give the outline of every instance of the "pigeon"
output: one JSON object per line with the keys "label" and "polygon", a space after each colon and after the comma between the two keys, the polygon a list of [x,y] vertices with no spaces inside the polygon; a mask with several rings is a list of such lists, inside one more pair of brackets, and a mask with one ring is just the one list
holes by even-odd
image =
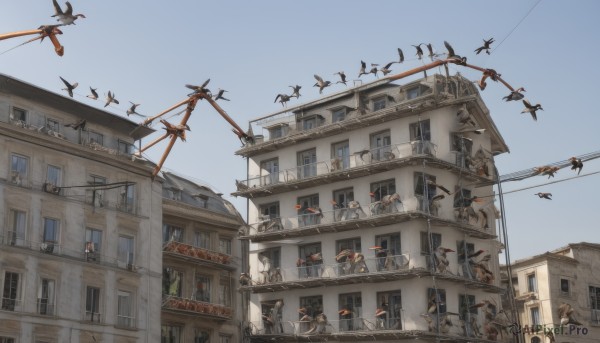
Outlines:
{"label": "pigeon", "polygon": [[547,200],[552,200],[552,194],[550,193],[544,193],[538,192],[540,193],[533,194],[536,195],[540,198],[549,199]]}
{"label": "pigeon", "polygon": [[59,77],[65,85],[67,87],[62,89],[62,90],[66,90],[71,98],[72,96],[73,98],[73,91],[78,85],[78,83],[76,82],[72,84],[71,84],[68,82],[63,78],[59,76]]}
{"label": "pigeon", "polygon": [[404,59],[405,59],[404,56],[403,51],[399,48],[397,48],[399,56],[399,62],[397,63],[403,63]]}
{"label": "pigeon", "polygon": [[466,65],[467,59],[466,57],[463,57],[459,55],[456,55],[452,46],[446,41],[444,41],[444,44],[446,48],[448,51],[448,58],[453,59],[457,59],[461,61],[457,64],[463,65]]}
{"label": "pigeon", "polygon": [[366,71],[366,64],[365,62],[361,60],[361,66],[358,76],[359,78],[362,75],[367,75],[368,73]]}
{"label": "pigeon", "polygon": [[421,60],[424,53],[422,49],[421,50],[421,45],[425,44],[423,43],[421,43],[417,45],[411,45],[416,48],[416,55],[417,55],[419,60]]}
{"label": "pigeon", "polygon": [[106,107],[111,103],[119,104],[119,101],[115,98],[115,94],[113,93],[109,90],[107,95],[106,102],[104,106],[105,107]]}
{"label": "pigeon", "polygon": [[141,105],[140,104],[136,104],[132,102],[129,103],[131,103],[131,107],[126,111],[126,113],[128,116],[134,114],[139,116],[146,117],[136,112],[136,108]]}
{"label": "pigeon", "polygon": [[532,106],[525,98],[523,101],[524,106],[525,104],[525,109],[520,113],[530,113],[535,122],[536,121],[537,121],[536,111],[539,110],[543,110],[541,104],[537,104]]}
{"label": "pigeon", "polygon": [[583,167],[583,163],[581,159],[577,159],[576,157],[571,157],[570,159],[572,167],[571,166],[571,170],[577,170],[578,168],[578,175],[579,175]]}
{"label": "pigeon", "polygon": [[318,86],[320,90],[319,91],[320,94],[322,94],[322,90],[326,87],[330,86],[332,82],[328,81],[324,81],[320,76],[315,74],[314,76],[317,81],[317,83],[313,86]]}
{"label": "pigeon", "polygon": [[90,88],[91,94],[86,96],[87,97],[91,99],[96,100],[98,99],[98,93],[95,91],[98,90],[91,87]]}
{"label": "pigeon", "polygon": [[490,38],[489,40],[483,40],[484,42],[483,46],[480,47],[474,50],[474,53],[475,51],[477,55],[483,51],[484,49],[489,56],[490,54],[490,45],[494,42],[494,38]]}
{"label": "pigeon", "polygon": [[276,97],[274,102],[277,102],[279,98],[279,102],[283,105],[281,106],[285,106],[285,102],[286,104],[291,98],[291,96],[290,95],[282,94],[278,94]]}
{"label": "pigeon", "polygon": [[299,92],[302,87],[303,86],[297,85],[295,86],[288,86],[291,87],[293,89],[293,93],[289,96],[299,98],[301,96]]}
{"label": "pigeon", "polygon": [[230,100],[224,97],[223,94],[228,91],[221,89],[219,89],[217,94],[214,98],[215,101],[221,99],[226,101],[230,101]]}
{"label": "pigeon", "polygon": [[338,81],[335,83],[343,83],[344,85],[348,85],[346,84],[347,80],[346,82],[346,76],[344,72],[345,71],[341,71],[334,74],[335,75],[339,75],[341,80],[342,81]]}
{"label": "pigeon", "polygon": [[86,18],[84,14],[79,14],[73,15],[73,9],[71,5],[67,0],[66,4],[67,8],[63,13],[63,11],[56,0],[53,0],[54,10],[55,8],[55,14],[50,17],[57,17],[57,21],[62,22],[62,25],[68,25],[72,24],[75,25],[75,21],[80,17],[82,18]]}
{"label": "pigeon", "polygon": [[521,93],[526,91],[525,90],[523,87],[521,87],[513,91],[507,96],[506,96],[502,98],[506,101],[516,101],[520,100],[524,98],[524,95]]}

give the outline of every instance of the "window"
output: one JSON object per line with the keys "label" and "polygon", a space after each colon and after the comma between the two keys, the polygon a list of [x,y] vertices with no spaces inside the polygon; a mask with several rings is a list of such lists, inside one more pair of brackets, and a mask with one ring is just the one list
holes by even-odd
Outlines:
{"label": "window", "polygon": [[421,87],[419,86],[415,86],[417,87],[413,87],[406,90],[406,99],[408,100],[416,98],[420,96],[421,94]]}
{"label": "window", "polygon": [[23,124],[27,124],[27,111],[23,109],[15,107],[12,107],[12,112],[10,116],[11,121],[15,122],[19,122]]}
{"label": "window", "polygon": [[211,249],[211,233],[206,231],[196,231],[195,234],[195,246],[201,248],[203,248],[209,250]]}
{"label": "window", "polygon": [[60,131],[60,125],[58,121],[53,119],[48,118],[46,121],[46,127],[50,130],[59,133]]}
{"label": "window", "polygon": [[333,123],[338,122],[345,120],[347,114],[347,110],[345,107],[341,107],[343,108],[337,109],[332,111],[332,121]]}
{"label": "window", "polygon": [[287,123],[280,123],[268,128],[269,136],[270,139],[274,139],[282,137],[286,135],[287,135],[288,129],[289,127]]}
{"label": "window", "polygon": [[219,238],[219,252],[224,254],[231,255],[232,253],[232,240],[229,238]]}
{"label": "window", "polygon": [[316,114],[317,115],[312,115],[305,117],[300,120],[300,126],[302,130],[309,130],[317,127],[322,125],[324,121],[324,117],[320,115]]}
{"label": "window", "polygon": [[134,257],[134,240],[132,237],[119,235],[118,244],[118,262],[125,265],[120,267],[125,267],[129,269],[133,269]]}
{"label": "window", "polygon": [[560,289],[561,295],[570,295],[570,283],[568,279],[565,279],[561,278],[560,281]]}
{"label": "window", "polygon": [[540,320],[539,307],[531,307],[530,310],[531,326],[535,326],[540,325]]}
{"label": "window", "polygon": [[361,242],[360,238],[350,238],[352,239],[348,239],[336,241],[336,252],[340,252],[344,250],[349,249],[355,252],[361,252]]}
{"label": "window", "polygon": [[362,303],[361,292],[356,293],[342,294],[339,295],[339,309],[340,331],[354,331],[362,329],[362,322],[360,318],[362,317]]}
{"label": "window", "polygon": [[15,307],[20,307],[20,288],[19,279],[20,275],[18,273],[10,272],[6,271],[4,275],[4,280],[2,298],[2,310],[15,311]]}
{"label": "window", "polygon": [[218,302],[219,304],[227,307],[231,306],[232,300],[232,295],[231,290],[230,279],[228,275],[222,275],[219,282],[218,297]]}
{"label": "window", "polygon": [[201,275],[196,275],[196,287],[194,296],[196,301],[211,302],[211,280],[209,276]]}
{"label": "window", "polygon": [[419,199],[419,210],[425,211],[429,208],[429,204],[431,200],[436,194],[436,187],[428,184],[430,182],[435,183],[436,177],[431,175],[417,172],[415,172],[414,177],[415,187],[414,192],[415,196]]}
{"label": "window", "polygon": [[61,182],[62,170],[60,167],[49,165],[47,167],[46,179],[46,183],[48,183],[52,185],[57,187],[61,186]]}
{"label": "window", "polygon": [[372,183],[370,185],[370,191],[372,194],[372,200],[373,202],[382,200],[384,196],[389,195],[396,193],[395,182],[394,178],[389,180],[386,180],[378,182]]}
{"label": "window", "polygon": [[183,328],[179,326],[166,325],[162,325],[161,328],[161,343],[181,343],[183,335],[182,336]]}
{"label": "window", "polygon": [[90,286],[86,286],[86,299],[85,306],[86,316],[85,320],[88,320],[94,322],[100,322],[100,288]]}
{"label": "window", "polygon": [[372,100],[373,104],[373,111],[377,111],[385,108],[386,106],[386,97],[379,97]]}
{"label": "window", "polygon": [[280,214],[279,213],[279,205],[278,201],[273,203],[265,204],[264,205],[260,205],[260,211],[261,215],[265,216],[269,216],[267,217],[273,219],[275,218],[279,218]]}
{"label": "window", "polygon": [[232,337],[231,335],[221,334],[219,336],[219,343],[233,343]]}
{"label": "window", "polygon": [[93,260],[94,261],[98,261],[101,254],[102,248],[102,232],[103,231],[91,228],[86,228],[85,249],[86,259],[89,261]]}
{"label": "window", "polygon": [[376,317],[376,329],[402,330],[402,320],[401,316],[402,310],[402,305],[401,290],[386,292],[378,292],[377,295],[378,302],[377,304],[378,308],[386,312],[385,314]]}
{"label": "window", "polygon": [[332,144],[332,158],[331,167],[332,171],[343,170],[350,168],[350,158],[349,145],[349,141],[337,142],[339,143]]}
{"label": "window", "polygon": [[333,197],[335,202],[334,207],[334,209],[347,208],[349,204],[349,202],[354,201],[354,197],[353,188],[347,188],[345,189],[337,190],[333,192]]}
{"label": "window", "polygon": [[[465,241],[458,241],[457,244],[457,251],[458,263],[461,264],[466,262],[467,261],[467,257],[475,252],[475,248],[473,243],[468,243]],[[466,253],[465,255],[465,251],[466,249]]]}
{"label": "window", "polygon": [[458,208],[471,206],[472,202],[471,190],[461,188],[457,191],[455,192],[454,196],[454,200],[453,204],[454,208]]}
{"label": "window", "polygon": [[321,243],[319,242],[299,246],[299,259],[297,264],[299,272],[300,278],[315,277],[320,277],[321,266],[323,262],[321,252]]}
{"label": "window", "polygon": [[361,211],[364,216],[364,212],[357,202],[354,202],[354,195],[353,188],[348,188],[344,189],[333,191],[333,197],[334,201],[333,205],[334,215],[334,221],[341,221],[355,219],[359,219]]}
{"label": "window", "polygon": [[297,153],[297,170],[298,176],[297,174],[298,179],[302,179],[318,175],[317,174],[317,166],[316,161],[317,163],[316,149],[312,149],[304,151]]}
{"label": "window", "polygon": [[129,183],[121,188],[120,194],[120,198],[118,206],[119,209],[128,212],[133,212],[134,203],[135,189],[135,184]]}
{"label": "window", "polygon": [[95,143],[102,146],[103,144],[103,135],[99,133],[93,131],[89,131],[88,134],[89,139],[89,143],[91,144]]}
{"label": "window", "polygon": [[20,155],[13,154],[11,157],[11,182],[20,186],[27,186],[28,170],[28,158]]}
{"label": "window", "polygon": [[381,249],[386,250],[393,255],[401,254],[401,248],[400,233],[389,233],[391,234],[379,235],[375,237],[375,245],[381,247]]}
{"label": "window", "polygon": [[396,255],[401,255],[401,250],[400,233],[392,233],[388,234],[375,236],[375,245],[381,248],[375,251],[377,259],[377,271],[386,270],[391,270],[391,268],[398,267],[407,262],[409,262],[402,257]]}
{"label": "window", "polygon": [[440,314],[444,314],[447,310],[446,301],[446,293],[444,289],[428,288],[428,296],[427,298],[428,302],[427,307],[428,311],[431,311],[433,306],[433,310],[436,314],[439,311]]}
{"label": "window", "polygon": [[[299,313],[299,319],[303,319],[302,318],[305,314],[313,318],[322,313],[323,313],[323,297],[320,295],[316,296],[300,297],[300,309],[303,309],[303,311],[298,311],[304,313]],[[303,333],[309,329],[302,331]]]}
{"label": "window", "polygon": [[209,343],[210,341],[210,332],[203,329],[195,329],[194,332],[194,343]]}
{"label": "window", "polygon": [[[264,333],[267,334],[279,333],[283,333],[283,328],[281,324],[282,320],[282,311],[281,306],[278,306],[283,304],[283,300],[279,299],[280,300],[274,300],[266,301],[261,303],[261,310],[263,321]],[[280,325],[272,325],[276,323],[276,321]],[[268,320],[264,319],[268,318]]]}
{"label": "window", "polygon": [[[590,306],[593,309],[591,310],[600,311],[600,287],[590,286],[589,286]],[[592,320],[596,320],[596,318],[592,318]]]}
{"label": "window", "polygon": [[15,339],[11,337],[1,336],[0,337],[0,343],[15,343]]}
{"label": "window", "polygon": [[103,197],[104,193],[103,187],[104,188],[107,182],[106,178],[94,175],[90,175],[88,182],[92,187],[92,189],[90,192],[90,202],[93,206],[98,207],[104,207],[104,201]]}
{"label": "window", "polygon": [[[477,319],[478,312],[478,308],[474,306],[476,304],[474,295],[459,294],[459,311],[460,319],[466,323],[470,323],[473,318]],[[469,331],[472,331],[471,325],[467,325],[467,337],[474,337],[475,333]]]}
{"label": "window", "polygon": [[54,302],[55,290],[55,281],[53,280],[42,278],[39,286],[38,291],[37,313],[44,315],[54,315],[54,308],[55,300]]}
{"label": "window", "polygon": [[527,291],[530,292],[536,292],[537,290],[537,285],[535,273],[527,275]]}
{"label": "window", "polygon": [[[436,267],[435,258],[435,254],[433,253],[440,245],[441,247],[442,238],[441,234],[436,233],[432,233],[428,236],[427,232],[421,232],[421,255],[427,256],[426,262],[428,269],[432,269]],[[431,250],[430,247],[430,239],[431,241]]]}
{"label": "window", "polygon": [[268,185],[276,183],[279,181],[279,163],[277,158],[265,161],[261,161],[261,185]]}
{"label": "window", "polygon": [[179,242],[183,242],[183,228],[176,226],[167,224],[163,224],[163,242],[174,241]]}
{"label": "window", "polygon": [[391,155],[391,135],[389,130],[384,131],[376,133],[370,136],[370,141],[371,157],[373,161],[380,161],[390,159]]}
{"label": "window", "polygon": [[316,195],[312,195],[298,198],[299,209],[297,213],[298,217],[299,226],[301,227],[319,224],[322,214],[318,213],[319,203],[319,198],[318,194],[314,194]]}
{"label": "window", "polygon": [[410,134],[410,141],[431,141],[430,120],[424,120],[414,123],[409,124]]}
{"label": "window", "polygon": [[182,297],[182,292],[183,272],[178,271],[171,267],[163,267],[163,278],[162,282],[163,286],[162,294],[171,296]]}
{"label": "window", "polygon": [[22,211],[11,209],[10,212],[10,221],[11,225],[10,230],[12,230],[8,232],[9,240],[9,245],[15,245],[22,246],[26,244],[26,213]]}
{"label": "window", "polygon": [[117,293],[118,306],[117,317],[117,326],[129,328],[133,328],[134,326],[133,303],[133,298],[131,293],[126,291],[120,291],[120,289]]}
{"label": "window", "polygon": [[280,265],[281,255],[280,248],[278,247],[274,247],[276,248],[270,248],[263,251],[258,254],[261,264],[265,257],[266,258],[268,263],[270,263],[271,267],[271,271],[272,270],[276,268],[280,268],[281,264]]}
{"label": "window", "polygon": [[44,222],[43,241],[45,243],[58,243],[59,237],[59,228],[60,224],[59,220],[51,218],[44,218]]}
{"label": "window", "polygon": [[119,154],[126,155],[128,156],[132,154],[134,150],[134,146],[131,144],[121,140],[118,140],[118,150]]}
{"label": "window", "polygon": [[455,133],[451,135],[452,142],[451,140],[451,147],[452,151],[454,151],[467,154],[470,156],[471,155],[473,143],[472,140],[462,136],[461,134],[457,134]]}

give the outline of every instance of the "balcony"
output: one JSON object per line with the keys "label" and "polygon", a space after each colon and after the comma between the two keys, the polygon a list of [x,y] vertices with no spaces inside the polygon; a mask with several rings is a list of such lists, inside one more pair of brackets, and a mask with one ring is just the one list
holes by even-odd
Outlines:
{"label": "balcony", "polygon": [[455,269],[444,272],[437,272],[427,268],[426,257],[418,253],[407,252],[403,254],[366,258],[358,262],[347,260],[340,263],[324,264],[286,268],[277,267],[269,271],[262,271],[246,285],[239,288],[243,290],[247,290],[256,293],[263,293],[315,287],[322,287],[361,283],[375,283],[393,281],[418,277],[434,276],[439,280],[444,280],[459,283],[469,289],[480,289],[487,292],[494,293],[502,292],[505,290],[490,283],[483,282],[464,274],[459,273],[460,266],[452,263],[451,267]]}
{"label": "balcony", "polygon": [[[23,233],[11,231],[0,232],[0,245],[6,246],[15,249],[22,249],[37,252],[39,258],[45,258],[52,256],[94,264],[128,270],[134,272],[137,270],[137,266],[131,263],[120,261],[116,258],[104,255],[99,251],[95,251],[89,247],[91,242],[85,242],[79,250],[69,248],[62,244],[55,242],[46,242],[26,239]],[[28,228],[26,232],[32,232]]]}
{"label": "balcony", "polygon": [[482,182],[490,182],[491,178],[477,173],[474,169],[466,168],[463,160],[454,156],[448,157],[448,160],[437,158],[434,144],[429,141],[414,141],[405,143],[377,148],[350,155],[343,159],[335,158],[330,160],[313,163],[283,170],[278,173],[260,176],[237,182],[238,191],[231,193],[235,196],[252,197],[257,197],[270,195],[347,180],[387,171],[401,167],[426,164],[431,167],[453,171],[462,175],[467,181],[475,183]]}
{"label": "balcony", "polygon": [[233,316],[231,307],[212,303],[204,302],[172,296],[166,295],[163,294],[162,306],[163,310],[167,310],[189,315],[196,316],[199,314],[203,316],[207,316],[212,318],[224,320],[230,320]]}
{"label": "balcony", "polygon": [[202,264],[234,270],[236,268],[233,264],[232,266],[233,256],[221,253],[175,241],[170,241],[163,244],[163,253],[179,258],[191,259]]}
{"label": "balcony", "polygon": [[432,225],[457,228],[472,237],[487,239],[497,238],[490,228],[485,217],[480,217],[475,210],[476,217],[464,216],[462,211],[453,209],[450,214],[442,212],[444,204],[452,207],[452,199],[445,199],[440,202],[441,204],[430,209],[426,201],[419,197],[406,198],[403,202],[395,201],[377,201],[373,202],[365,201],[366,205],[361,205],[361,202],[353,201],[354,207],[343,208],[325,211],[312,210],[316,213],[303,214],[291,217],[263,218],[258,222],[250,224],[245,232],[241,233],[241,239],[249,239],[255,242],[263,242],[294,237],[300,237],[318,234],[348,231],[362,228],[394,224],[417,219],[430,220]]}

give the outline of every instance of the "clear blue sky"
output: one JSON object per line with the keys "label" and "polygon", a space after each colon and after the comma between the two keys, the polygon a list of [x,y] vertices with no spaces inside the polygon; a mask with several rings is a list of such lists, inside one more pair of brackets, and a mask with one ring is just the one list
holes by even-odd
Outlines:
{"label": "clear blue sky", "polygon": [[[56,56],[49,42],[28,44],[0,55],[0,71],[58,93],[63,86],[58,75],[80,84],[75,99],[95,106],[104,105],[85,98],[89,86],[97,87],[101,95],[111,89],[122,104],[109,110],[123,117],[129,100],[140,104],[139,113],[154,115],[187,97],[186,83],[200,83],[211,77],[211,89],[225,88],[231,101],[220,104],[245,129],[248,121],[279,109],[281,105],[273,103],[276,94],[289,91],[292,84],[303,85],[301,102],[318,98],[312,74],[334,79],[333,73],[344,69],[351,79],[357,76],[360,60],[384,64],[397,58],[396,47],[404,50],[407,60],[395,73],[418,65],[411,44],[432,43],[438,52],[444,52],[443,40],[449,41],[458,54],[467,56],[472,64],[495,69],[513,86],[527,88],[526,97],[533,103],[541,103],[545,110],[539,113],[537,123],[521,112],[521,102],[505,103],[501,98],[509,93],[501,85],[490,81],[482,95],[512,152],[496,158],[497,168],[504,174],[565,159],[600,149],[597,81],[600,73],[594,64],[600,48],[598,42],[600,2],[542,0],[528,16],[517,26],[538,0],[501,1],[234,1],[93,1],[71,0],[75,13],[84,13],[88,18],[78,20],[75,26],[64,27],[60,40],[65,47],[65,56]],[[580,241],[599,242],[598,205],[599,174],[505,195],[511,257],[521,258]],[[166,164],[169,169],[205,181],[230,200],[245,215],[245,199],[228,196],[235,190],[234,179],[244,179],[246,171],[244,159],[232,153],[241,146],[225,121],[207,104],[201,103],[192,115],[187,143],[177,143]],[[11,0],[4,3],[0,12],[0,33],[31,29],[54,22],[51,0]],[[546,177],[536,177],[529,180],[504,184],[505,192],[545,182]],[[473,52],[485,38],[496,38],[493,54],[476,56]],[[19,38],[0,42],[0,54],[26,40]],[[600,162],[586,163],[582,174],[600,170]],[[479,73],[453,67],[471,80],[479,79]],[[537,191],[554,193],[551,202],[533,196]],[[164,149],[157,147],[147,154],[155,162]],[[562,169],[554,180],[574,175],[569,169]]]}

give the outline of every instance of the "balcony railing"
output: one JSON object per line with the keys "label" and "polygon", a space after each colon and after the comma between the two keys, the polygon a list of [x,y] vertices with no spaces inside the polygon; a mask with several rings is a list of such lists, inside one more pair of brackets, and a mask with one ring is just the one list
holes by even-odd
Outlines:
{"label": "balcony railing", "polygon": [[186,299],[178,297],[166,295],[163,295],[162,308],[165,309],[181,312],[186,312],[193,315],[201,314],[224,319],[232,319],[232,307],[206,302],[197,301],[192,299]]}
{"label": "balcony railing", "polygon": [[22,312],[23,310],[23,301],[24,300],[7,297],[2,297],[1,300],[0,308],[1,310],[18,312]]}
{"label": "balcony railing", "polygon": [[87,321],[94,323],[100,323],[101,321],[101,314],[99,313],[88,311],[86,311],[84,320]]}
{"label": "balcony railing", "polygon": [[214,251],[175,241],[170,241],[163,244],[163,251],[197,259],[206,262],[214,263],[222,265],[229,266],[232,264],[232,257],[233,256]]}
{"label": "balcony railing", "polygon": [[37,313],[40,314],[44,315],[53,316],[55,313],[55,305],[49,300],[51,299],[38,298],[37,303]]}
{"label": "balcony railing", "polygon": [[91,251],[88,243],[82,244],[82,248],[78,250],[68,248],[58,243],[52,242],[47,242],[25,239],[21,233],[13,231],[0,232],[0,245],[11,246],[17,248],[38,251],[39,253],[51,255],[93,263],[135,271],[138,267],[133,264],[120,261],[116,258],[103,255],[98,251]]}
{"label": "balcony railing", "polygon": [[134,329],[135,327],[135,317],[131,316],[123,315],[117,315],[117,320],[115,326],[117,327],[130,329]]}

